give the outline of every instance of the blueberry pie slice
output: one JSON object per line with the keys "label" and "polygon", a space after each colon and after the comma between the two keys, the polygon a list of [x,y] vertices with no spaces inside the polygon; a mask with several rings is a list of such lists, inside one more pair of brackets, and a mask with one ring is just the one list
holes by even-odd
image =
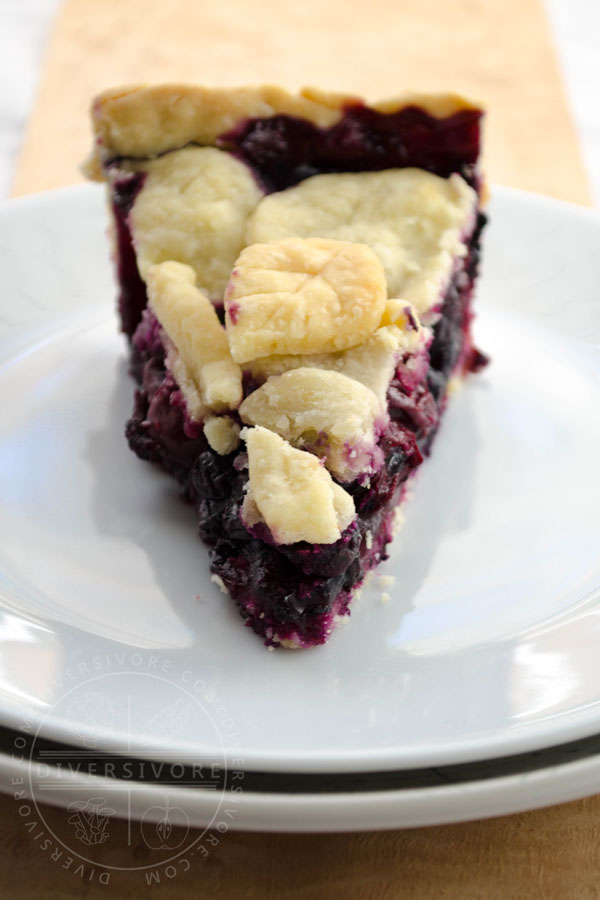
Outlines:
{"label": "blueberry pie slice", "polygon": [[131,450],[172,474],[197,512],[200,535],[209,547],[213,579],[233,598],[246,622],[269,644],[296,648],[324,644],[367,574],[386,554],[408,481],[429,450],[452,383],[487,362],[471,341],[472,302],[484,216],[481,210],[482,180],[479,168],[481,110],[458,96],[411,96],[370,106],[355,97],[307,91],[295,96],[275,87],[232,90],[166,86],[112,90],[95,99],[92,112],[96,140],[86,173],[107,183],[122,329],[130,341],[131,371],[138,383],[133,413],[125,428]]}

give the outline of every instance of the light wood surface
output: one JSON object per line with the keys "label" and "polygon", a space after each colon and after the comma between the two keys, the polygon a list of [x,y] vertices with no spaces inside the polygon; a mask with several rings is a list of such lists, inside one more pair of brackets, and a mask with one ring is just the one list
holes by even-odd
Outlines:
{"label": "light wood surface", "polygon": [[14,184],[14,194],[43,190],[78,181],[77,167],[91,147],[87,114],[90,98],[104,88],[125,83],[176,80],[228,85],[272,81],[294,89],[306,83],[361,94],[371,100],[391,96],[409,88],[428,91],[455,90],[482,100],[489,107],[485,161],[491,180],[586,204],[589,195],[577,144],[540,0],[308,0],[287,4],[279,0],[222,0],[160,0],[65,0],[51,39],[36,106],[28,128]]}
{"label": "light wood surface", "polygon": [[[591,900],[600,896],[600,806],[595,798],[516,816],[453,825],[366,834],[301,835],[226,833],[205,859],[192,858],[189,870],[147,885],[143,873],[113,871],[107,886],[97,881],[103,865],[145,865],[153,862],[153,854],[139,839],[127,850],[127,823],[113,820],[108,841],[100,847],[84,849],[98,865],[90,882],[91,866],[86,866],[84,877],[64,868],[69,853],[54,861],[50,851],[43,852],[36,830],[29,834],[17,813],[14,799],[0,796],[0,896],[9,900],[65,900],[69,898],[136,900],[348,900],[576,900]],[[47,807],[44,816],[53,833],[74,845],[64,811]]]}
{"label": "light wood surface", "polygon": [[[482,99],[488,107],[486,163],[491,180],[587,204],[589,194],[546,23],[538,0],[312,0],[286,5],[277,0],[262,0],[257,7],[238,0],[187,2],[183,0],[67,0],[57,17],[14,184],[14,193],[31,192],[78,182],[77,166],[90,147],[87,113],[90,97],[105,87],[129,82],[179,80],[228,85],[272,81],[294,88],[306,83],[358,92],[370,99],[392,95],[408,88],[427,90],[454,89]],[[357,835],[262,835],[232,832],[223,837],[206,860],[195,859],[189,871],[148,888],[141,875],[114,873],[108,887],[69,872],[43,852],[16,812],[14,799],[0,797],[0,896],[8,898],[146,898],[269,898],[386,900],[399,897],[498,900],[540,898],[581,900],[600,896],[600,801],[599,797],[515,816],[449,826]],[[130,865],[147,861],[150,852],[140,841],[127,848],[125,823],[113,821],[108,843],[91,851],[99,864]],[[55,834],[69,840],[68,816],[63,810],[46,809],[47,820]]]}

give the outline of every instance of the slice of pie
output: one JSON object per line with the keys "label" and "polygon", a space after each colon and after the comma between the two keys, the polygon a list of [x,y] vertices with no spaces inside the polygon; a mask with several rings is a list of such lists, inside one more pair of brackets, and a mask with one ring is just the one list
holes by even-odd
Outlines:
{"label": "slice of pie", "polygon": [[482,180],[478,164],[482,110],[458,96],[412,96],[369,106],[358,98],[305,91],[296,96],[274,87],[233,90],[164,86],[113,90],[95,99],[92,112],[96,141],[86,172],[108,183],[121,324],[131,347],[131,370],[139,385],[126,433],[133,452],[172,474],[197,511],[200,535],[210,549],[212,577],[235,600],[244,619],[270,646],[307,647],[325,642],[370,569],[385,557],[408,480],[429,451],[452,382],[486,364],[471,340],[472,303],[484,217],[481,211]]}

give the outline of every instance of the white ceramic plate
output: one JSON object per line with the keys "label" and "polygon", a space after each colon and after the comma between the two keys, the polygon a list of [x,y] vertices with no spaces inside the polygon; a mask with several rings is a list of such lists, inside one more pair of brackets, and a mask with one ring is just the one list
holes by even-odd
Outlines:
{"label": "white ceramic plate", "polygon": [[133,398],[123,342],[116,333],[101,191],[87,186],[8,203],[0,212],[0,320],[3,330],[0,372],[0,722],[11,729],[26,725],[58,741],[155,759],[222,758],[230,767],[269,773],[367,773],[453,765],[545,748],[600,732],[600,352],[600,219],[595,213],[504,188],[494,191],[478,305],[477,339],[494,363],[452,399],[431,458],[422,468],[406,511],[406,524],[379,574],[396,576],[392,588],[374,578],[327,646],[306,652],[268,652],[209,579],[206,551],[196,538],[193,513],[178,500],[172,481],[131,455],[121,434]]}
{"label": "white ceramic plate", "polygon": [[52,773],[46,764],[20,760],[16,754],[0,755],[0,789],[10,794],[23,791],[27,797],[39,802],[36,813],[43,817],[43,804],[69,808],[75,801],[85,804],[98,797],[118,816],[132,820],[157,822],[169,805],[185,812],[189,825],[198,828],[225,823],[232,829],[256,831],[322,832],[362,831],[449,823],[514,813],[569,801],[596,792],[600,783],[600,747],[596,746],[594,753],[570,760],[568,752],[544,759],[544,764],[529,771],[518,771],[493,778],[484,770],[456,783],[443,783],[442,777],[425,786],[417,781],[412,785],[408,780],[398,788],[324,791],[313,792],[255,791],[244,786],[233,802],[222,792],[199,790],[193,786],[179,786],[90,775],[81,771],[74,773],[63,766]]}

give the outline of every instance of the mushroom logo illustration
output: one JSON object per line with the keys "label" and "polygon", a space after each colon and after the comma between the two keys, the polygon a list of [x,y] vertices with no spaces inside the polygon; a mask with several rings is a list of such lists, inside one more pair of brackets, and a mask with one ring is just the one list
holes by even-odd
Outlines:
{"label": "mushroom logo illustration", "polygon": [[68,823],[74,826],[76,838],[86,845],[90,846],[104,843],[110,837],[107,828],[111,816],[115,814],[115,810],[106,806],[106,798],[96,797],[88,800],[77,800],[68,805],[68,811],[74,814],[68,819]]}

